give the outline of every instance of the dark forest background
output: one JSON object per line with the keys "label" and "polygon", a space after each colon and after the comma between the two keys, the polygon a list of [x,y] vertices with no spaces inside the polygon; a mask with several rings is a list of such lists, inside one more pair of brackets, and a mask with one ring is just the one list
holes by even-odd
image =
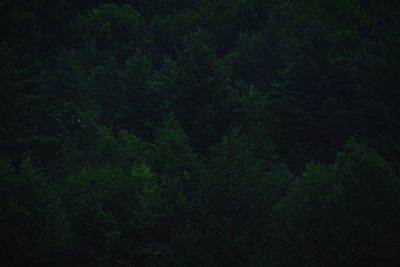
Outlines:
{"label": "dark forest background", "polygon": [[163,0],[80,1],[48,0],[0,0],[0,266],[298,266],[400,266],[400,86],[400,1],[378,0]]}

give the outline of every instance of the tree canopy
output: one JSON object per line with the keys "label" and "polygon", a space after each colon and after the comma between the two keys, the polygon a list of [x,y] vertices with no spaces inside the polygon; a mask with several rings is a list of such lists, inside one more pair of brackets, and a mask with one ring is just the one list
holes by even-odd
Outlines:
{"label": "tree canopy", "polygon": [[311,266],[398,266],[400,262],[400,138],[400,6],[398,1],[380,0],[194,0],[114,0],[69,1],[59,0],[2,0],[0,4],[0,266]]}

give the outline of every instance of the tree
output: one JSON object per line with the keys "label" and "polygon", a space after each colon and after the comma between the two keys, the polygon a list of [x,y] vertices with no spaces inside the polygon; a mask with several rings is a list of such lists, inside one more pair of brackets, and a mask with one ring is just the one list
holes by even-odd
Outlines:
{"label": "tree", "polygon": [[396,211],[399,207],[400,180],[388,163],[378,153],[362,144],[350,141],[338,155],[335,163],[331,166],[324,166],[313,163],[309,165],[303,173],[293,184],[290,188],[287,195],[274,207],[274,240],[272,250],[275,254],[275,259],[279,266],[328,266],[332,265],[355,266],[393,266],[399,259],[394,247],[398,247],[399,230],[397,226],[400,219]]}
{"label": "tree", "polygon": [[0,160],[0,165],[1,203],[0,208],[1,246],[0,253],[3,266],[22,266],[26,265],[39,266],[64,266],[66,263],[65,258],[70,256],[70,251],[74,237],[70,230],[70,225],[63,208],[56,190],[49,182],[49,178],[38,169],[34,167],[31,158],[27,157],[21,164],[18,171],[12,166],[10,162],[4,159]]}
{"label": "tree", "polygon": [[224,132],[230,128],[230,124],[236,112],[237,102],[235,93],[230,84],[229,70],[222,60],[217,55],[214,49],[210,47],[208,34],[200,29],[198,29],[185,36],[183,44],[183,50],[177,60],[178,64],[183,70],[182,75],[176,83],[181,92],[180,98],[177,99],[178,113],[176,114],[191,138],[191,142],[195,148],[203,148],[217,143],[222,136]]}
{"label": "tree", "polygon": [[83,15],[78,16],[72,24],[72,28],[75,35],[73,41],[78,44],[84,44],[85,42],[94,41],[96,48],[100,50],[110,50],[113,56],[114,56],[119,60],[123,60],[133,52],[136,48],[146,48],[147,42],[150,41],[143,30],[144,22],[142,17],[134,8],[129,5],[102,4],[95,8],[89,10]]}
{"label": "tree", "polygon": [[244,138],[236,129],[225,136],[222,142],[215,147],[213,155],[209,160],[201,176],[199,192],[200,203],[197,211],[198,216],[193,224],[199,229],[201,242],[204,255],[213,255],[212,259],[215,266],[249,265],[254,264],[266,264],[262,259],[268,256],[267,248],[269,243],[268,226],[271,222],[272,207],[285,192],[286,186],[290,183],[291,175],[283,166],[268,166],[261,160],[254,155],[255,147]]}

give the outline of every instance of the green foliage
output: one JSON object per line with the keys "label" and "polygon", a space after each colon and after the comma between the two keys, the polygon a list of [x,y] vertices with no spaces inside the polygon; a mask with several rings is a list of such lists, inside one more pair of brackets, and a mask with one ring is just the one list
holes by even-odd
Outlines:
{"label": "green foliage", "polygon": [[255,148],[241,136],[237,130],[232,130],[215,149],[214,155],[209,161],[200,181],[200,206],[198,210],[199,221],[195,223],[202,230],[201,239],[208,253],[215,253],[214,260],[217,266],[250,265],[258,260],[254,258],[258,249],[265,250],[261,253],[267,254],[266,247],[269,242],[267,225],[270,223],[272,207],[280,196],[285,192],[285,188],[290,181],[291,176],[289,172],[282,168],[281,169],[268,167],[261,160],[256,157],[254,152]]}
{"label": "green foliage", "polygon": [[194,180],[199,164],[195,155],[187,144],[187,137],[176,121],[170,116],[159,130],[154,144],[149,145],[125,131],[115,135],[110,130],[101,127],[96,130],[91,142],[84,147],[70,146],[65,149],[63,173],[68,174],[62,192],[63,199],[67,206],[74,233],[78,237],[73,253],[80,262],[72,262],[78,265],[108,265],[135,263],[145,266],[160,266],[171,253],[167,245],[171,240],[177,226],[186,222],[185,215],[191,212],[188,195],[193,188]]}
{"label": "green foliage", "polygon": [[215,50],[210,47],[208,34],[204,30],[198,29],[184,37],[183,46],[183,51],[178,58],[178,63],[183,69],[182,77],[179,79],[178,83],[182,90],[181,98],[177,99],[177,105],[180,107],[178,117],[193,140],[194,147],[207,147],[216,143],[230,126],[230,122],[235,115],[235,102],[237,101],[234,90],[232,90],[230,83],[229,71],[223,60],[218,57]]}
{"label": "green foliage", "polygon": [[174,117],[171,115],[164,120],[162,127],[158,129],[152,151],[150,155],[150,163],[158,177],[158,182],[163,188],[162,194],[164,201],[166,201],[164,208],[169,217],[165,222],[172,230],[186,221],[185,217],[192,212],[191,201],[193,201],[193,194],[196,189],[196,184],[201,166],[197,156],[188,143],[188,137]]}
{"label": "green foliage", "polygon": [[181,127],[178,121],[171,115],[165,119],[162,126],[157,130],[154,148],[154,154],[151,158],[154,166],[161,174],[182,176],[189,172],[191,173],[195,170],[197,162],[196,156],[188,144],[188,137]]}
{"label": "green foliage", "polygon": [[48,159],[55,144],[57,142],[55,122],[48,111],[48,107],[49,95],[40,87],[41,77],[42,65],[38,58],[35,50],[29,56],[19,51],[18,45],[2,43],[0,57],[0,89],[0,119],[2,122],[0,126],[0,147],[2,152],[14,157],[21,157],[28,149],[44,159]]}
{"label": "green foliage", "polygon": [[87,133],[82,132],[79,138],[89,138],[84,145],[76,144],[67,144],[65,145],[62,157],[63,169],[64,174],[74,173],[76,171],[86,166],[95,166],[110,165],[120,167],[124,172],[129,173],[134,165],[147,162],[148,154],[148,145],[138,138],[127,131],[122,131],[115,136],[109,129],[102,127],[97,127],[94,129],[88,129]]}
{"label": "green foliage", "polygon": [[[390,266],[398,260],[399,235],[399,179],[400,161],[399,56],[400,4],[391,0],[288,0],[284,1],[260,0],[165,0],[90,0],[86,1],[42,0],[2,0],[0,6],[0,149],[0,167],[0,255],[4,266],[218,266]],[[351,141],[337,153],[351,135],[371,147]]]}
{"label": "green foliage", "polygon": [[64,210],[62,209],[57,195],[49,183],[48,178],[34,166],[29,156],[21,164],[18,171],[7,160],[1,159],[0,164],[1,204],[0,208],[1,248],[0,252],[4,266],[21,266],[25,265],[42,266],[52,266],[57,265],[62,266],[66,263],[63,259],[68,256],[73,236],[70,231],[69,224],[66,219]]}
{"label": "green foliage", "polygon": [[388,163],[376,152],[351,140],[338,155],[335,164],[328,167],[316,164],[310,164],[300,177],[290,188],[287,196],[282,199],[274,208],[274,231],[275,245],[274,249],[277,262],[282,266],[323,266],[330,264],[349,266],[373,265],[378,266],[390,266],[399,260],[394,248],[398,246],[398,224],[400,219],[395,211],[399,208],[400,179],[393,171]]}
{"label": "green foliage", "polygon": [[176,56],[177,49],[181,46],[184,36],[195,28],[207,24],[203,21],[208,17],[202,11],[190,10],[184,10],[184,11],[174,14],[163,16],[153,16],[149,24],[149,31],[151,32],[154,39],[155,50],[154,52],[158,54],[166,54],[172,56]]}
{"label": "green foliage", "polygon": [[140,242],[143,232],[151,231],[161,215],[161,205],[159,185],[155,183],[154,176],[149,168],[144,165],[146,149],[142,142],[127,132],[122,132],[116,137],[108,130],[100,127],[95,141],[83,151],[73,147],[66,150],[66,156],[69,162],[66,168],[72,168],[64,186],[63,195],[72,224],[75,235],[79,237],[73,253],[78,261],[72,263],[77,265],[112,266],[146,258],[153,248],[152,244],[144,240]]}
{"label": "green foliage", "polygon": [[131,53],[137,48],[141,47],[145,47],[147,40],[143,28],[144,21],[140,14],[132,7],[128,5],[119,6],[114,4],[104,4],[90,10],[84,15],[78,16],[72,27],[77,36],[76,39],[82,42],[94,41],[97,48],[101,50],[108,49],[119,59],[123,59]]}
{"label": "green foliage", "polygon": [[276,22],[272,21],[262,26],[258,32],[241,32],[236,40],[236,47],[232,49],[230,55],[228,56],[234,77],[239,80],[245,80],[252,81],[260,89],[266,91],[274,82],[278,82],[281,78],[281,73],[284,60],[287,55],[287,48],[279,39]]}

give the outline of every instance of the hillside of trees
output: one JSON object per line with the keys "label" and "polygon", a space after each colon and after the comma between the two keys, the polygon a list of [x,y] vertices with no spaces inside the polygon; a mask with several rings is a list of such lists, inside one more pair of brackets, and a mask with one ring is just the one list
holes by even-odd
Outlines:
{"label": "hillside of trees", "polygon": [[330,266],[400,266],[400,0],[214,0],[0,0],[0,241],[0,266],[166,267],[295,266],[323,267]]}

